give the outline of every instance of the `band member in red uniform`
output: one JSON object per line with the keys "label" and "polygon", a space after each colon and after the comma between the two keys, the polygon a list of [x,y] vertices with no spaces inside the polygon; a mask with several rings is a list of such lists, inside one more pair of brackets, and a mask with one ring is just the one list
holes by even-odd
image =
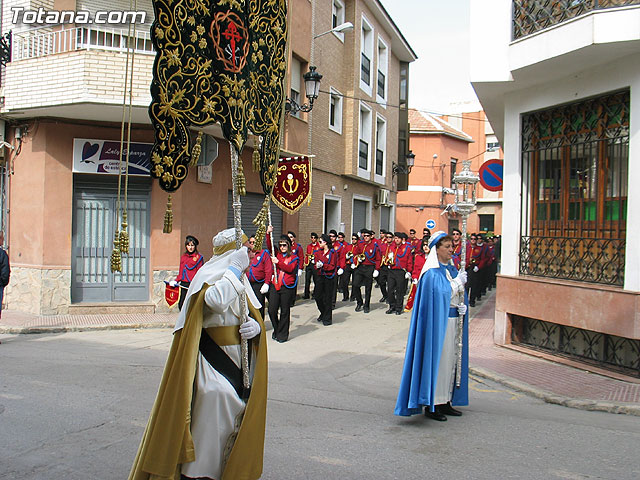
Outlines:
{"label": "band member in red uniform", "polygon": [[287,235],[281,235],[278,245],[278,250],[277,254],[271,257],[274,265],[274,278],[269,293],[269,302],[268,311],[273,327],[273,331],[272,338],[280,343],[287,342],[289,334],[291,298],[295,293],[298,277],[297,272],[300,261],[298,257],[292,253],[291,241]]}
{"label": "band member in red uniform", "polygon": [[303,297],[305,299],[309,299],[311,295],[310,291],[310,287],[312,278],[314,279],[314,286],[315,282],[313,266],[313,260],[315,252],[320,248],[317,243],[318,237],[317,233],[313,232],[310,235],[311,243],[307,245],[306,252],[304,260],[305,274],[305,285]]}
{"label": "band member in red uniform", "polygon": [[332,324],[332,304],[335,292],[335,286],[337,274],[337,264],[338,254],[331,247],[333,242],[328,234],[322,234],[318,241],[321,248],[315,255],[315,260],[314,267],[316,271],[316,282],[314,292],[315,299],[320,315],[318,319],[323,325],[327,326]]}
{"label": "band member in red uniform", "polygon": [[353,291],[349,297],[349,282],[351,277],[354,272],[352,266],[356,260],[355,257],[355,250],[358,244],[358,236],[354,233],[351,238],[351,243],[347,245],[341,250],[342,254],[342,266],[343,272],[340,278],[342,287],[343,301],[354,301],[355,297]]}
{"label": "band member in red uniform", "polygon": [[489,256],[489,262],[487,268],[488,272],[487,279],[487,290],[490,291],[496,286],[497,262],[495,247],[495,237],[488,237],[487,241]]}
{"label": "band member in red uniform", "polygon": [[477,244],[478,234],[471,234],[467,250],[467,257],[468,265],[466,269],[468,276],[469,298],[469,304],[471,307],[475,307],[475,302],[481,298],[481,270],[486,264],[486,248],[482,241],[480,245]]}
{"label": "band member in red uniform", "polygon": [[[300,259],[304,259],[304,250],[301,244],[297,243],[297,237],[294,231],[288,231],[287,233],[292,243],[292,250],[295,255]],[[298,271],[298,277],[301,277],[303,270],[303,266],[301,262]],[[297,295],[297,286],[296,291],[292,301],[292,306],[294,306]]]}
{"label": "band member in red uniform", "polygon": [[461,232],[458,228],[453,228],[451,235],[453,239],[453,253],[452,260],[455,266],[458,271],[460,269],[461,261],[462,241]]}
{"label": "band member in red uniform", "polygon": [[[373,232],[369,230],[365,230],[362,234],[362,242],[357,245],[356,254],[358,258],[358,265],[355,271],[353,283],[353,287],[357,304],[355,311],[359,312],[363,310],[365,314],[370,312],[370,301],[373,279],[378,276],[381,263],[381,255],[379,247],[372,239]],[[365,288],[365,296],[363,301],[361,290],[363,284]]]}
{"label": "band member in red uniform", "polygon": [[416,230],[412,228],[412,229],[409,230],[409,242],[414,252],[414,254],[419,253],[421,246],[422,240],[416,237]]}
{"label": "band member in red uniform", "polygon": [[343,293],[342,279],[344,275],[345,271],[345,265],[344,248],[348,245],[345,241],[345,235],[342,231],[337,233],[337,241],[335,242],[339,244],[338,266],[337,277],[337,293]]}
{"label": "band member in red uniform", "polygon": [[[342,247],[342,244],[338,242],[336,230],[332,229],[328,235],[330,239],[329,245],[329,249],[334,250],[337,255],[336,258],[336,267],[338,264],[337,258],[338,260],[340,256],[340,251]],[[332,300],[332,308],[335,308],[335,304],[337,296],[338,286],[338,274],[335,274],[332,280],[333,282],[333,292],[331,296]]]}
{"label": "band member in red uniform", "polygon": [[199,243],[198,239],[191,235],[187,235],[185,241],[185,252],[181,255],[179,271],[175,281],[170,283],[171,287],[180,286],[180,294],[178,306],[180,310],[181,310],[190,284],[196,273],[204,264],[203,256],[198,252],[197,247]]}
{"label": "band member in red uniform", "polygon": [[412,281],[408,299],[405,308],[406,312],[412,310],[418,280],[429,251],[428,241],[423,240],[420,249],[415,255],[413,261],[413,266],[411,272],[411,277]]}
{"label": "band member in red uniform", "polygon": [[249,240],[249,244],[256,253],[255,257],[251,260],[247,274],[249,280],[252,288],[256,296],[262,305],[260,309],[261,315],[264,319],[265,301],[266,295],[269,291],[269,287],[272,281],[273,270],[273,266],[269,250],[264,249],[258,252],[254,248],[256,238],[252,236]]}
{"label": "band member in red uniform", "polygon": [[389,303],[388,291],[387,286],[388,286],[389,268],[392,263],[393,263],[395,250],[393,232],[385,232],[384,237],[379,245],[381,253],[381,260],[380,273],[377,280],[382,296],[380,300],[381,304],[385,302]]}
{"label": "band member in red uniform", "polygon": [[412,249],[410,243],[403,243],[403,239],[406,235],[401,232],[396,232],[393,238],[394,244],[394,255],[392,263],[389,266],[389,285],[388,283],[389,309],[384,313],[389,314],[395,313],[397,315],[403,314],[404,307],[404,298],[406,291],[406,280],[411,277],[412,261]]}

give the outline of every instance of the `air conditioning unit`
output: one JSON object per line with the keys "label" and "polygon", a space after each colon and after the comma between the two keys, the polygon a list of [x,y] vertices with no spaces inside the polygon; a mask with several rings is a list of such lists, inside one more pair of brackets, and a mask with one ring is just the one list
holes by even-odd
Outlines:
{"label": "air conditioning unit", "polygon": [[390,197],[390,191],[387,189],[381,189],[377,191],[377,196],[376,203],[379,205],[384,206],[389,205]]}

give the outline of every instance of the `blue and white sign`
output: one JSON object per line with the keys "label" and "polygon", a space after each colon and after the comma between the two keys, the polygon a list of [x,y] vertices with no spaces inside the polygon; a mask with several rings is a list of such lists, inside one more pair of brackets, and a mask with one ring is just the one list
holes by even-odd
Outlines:
{"label": "blue and white sign", "polygon": [[432,229],[436,227],[436,223],[435,220],[431,219],[427,220],[425,225],[426,225],[427,228]]}

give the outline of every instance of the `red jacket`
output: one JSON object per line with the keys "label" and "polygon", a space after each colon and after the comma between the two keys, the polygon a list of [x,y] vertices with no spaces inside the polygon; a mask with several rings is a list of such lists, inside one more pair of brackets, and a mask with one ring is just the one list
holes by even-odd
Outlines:
{"label": "red jacket", "polygon": [[269,251],[265,249],[256,255],[250,265],[247,276],[251,282],[264,282],[268,285],[270,285],[272,281],[273,269],[273,265]]}
{"label": "red jacket", "polygon": [[336,264],[338,268],[343,268],[344,270],[343,257],[343,252],[345,245],[342,243],[336,240],[333,245],[333,250],[335,251],[336,255]]}
{"label": "red jacket", "polygon": [[[392,266],[395,255],[395,243],[391,242],[391,243],[385,242],[380,245],[381,259],[381,266],[388,266],[386,267]],[[393,255],[389,259],[389,253],[393,251]]]}
{"label": "red jacket", "polygon": [[349,268],[354,262],[354,250],[358,245],[348,244],[341,249],[342,267],[340,268]]}
{"label": "red jacket", "polygon": [[194,254],[184,253],[181,257],[179,271],[175,281],[191,282],[197,272],[204,264],[204,260],[202,255],[197,252],[192,253]]}
{"label": "red jacket", "polygon": [[395,246],[394,252],[394,257],[392,265],[390,265],[390,268],[395,270],[400,269],[410,272],[412,268],[413,262],[413,258],[411,244],[405,243]]}
{"label": "red jacket", "polygon": [[374,265],[375,270],[379,270],[381,265],[381,254],[379,246],[375,242],[371,241],[368,243],[362,242],[358,244],[356,251],[356,255],[364,254],[364,260],[357,265]]}
{"label": "red jacket", "polygon": [[317,242],[314,244],[312,243],[308,244],[306,248],[306,252],[304,260],[304,265],[305,267],[309,265],[311,261],[311,257],[321,248]]}
{"label": "red jacket", "polygon": [[283,285],[288,288],[295,288],[297,285],[297,281],[298,277],[297,272],[299,264],[299,258],[294,254],[287,254],[286,256],[279,252],[278,252],[276,256],[278,263],[274,265],[274,279],[273,284],[275,284],[278,291],[281,287],[279,286]]}
{"label": "red jacket", "polygon": [[426,261],[426,255],[423,250],[415,254],[412,270],[412,279],[418,279],[421,271]]}
{"label": "red jacket", "polygon": [[[314,266],[315,272],[319,275],[329,278],[333,278],[336,273],[338,266],[337,267],[338,255],[334,249],[329,249],[326,253],[322,250],[316,252]],[[318,269],[315,264],[315,263],[320,261],[324,264]]]}
{"label": "red jacket", "polygon": [[478,266],[479,270],[487,266],[489,257],[488,252],[487,244],[477,245],[471,247],[471,244],[469,242],[467,249],[467,261],[468,267],[473,267]]}
{"label": "red jacket", "polygon": [[[454,243],[454,249],[452,259],[455,266],[459,271],[461,263],[462,242],[460,241],[456,246]],[[469,243],[467,243],[467,253],[468,255],[469,249]],[[467,255],[466,261],[468,267],[469,259]]]}

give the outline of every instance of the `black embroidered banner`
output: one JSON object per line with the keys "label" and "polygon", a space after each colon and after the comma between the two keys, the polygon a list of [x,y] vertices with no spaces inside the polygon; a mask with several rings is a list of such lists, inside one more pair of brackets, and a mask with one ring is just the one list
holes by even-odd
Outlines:
{"label": "black embroidered banner", "polygon": [[286,0],[153,0],[155,15],[151,38],[157,51],[154,63],[151,89],[152,101],[149,110],[155,133],[151,172],[165,191],[172,192],[178,189],[187,175],[191,157],[190,126],[202,127],[219,122],[225,137],[241,153],[249,133],[262,136],[261,159],[261,180],[265,194],[270,196],[275,178],[279,147],[279,134],[284,102],[284,81],[286,73]]}

